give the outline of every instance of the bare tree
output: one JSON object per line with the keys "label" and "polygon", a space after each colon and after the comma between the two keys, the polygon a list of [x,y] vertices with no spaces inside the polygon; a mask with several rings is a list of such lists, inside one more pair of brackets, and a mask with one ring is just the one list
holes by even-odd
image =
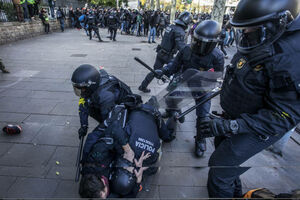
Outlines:
{"label": "bare tree", "polygon": [[176,9],[176,0],[172,0],[171,2],[172,4],[171,11],[170,20],[171,24],[175,19]]}
{"label": "bare tree", "polygon": [[223,20],[223,17],[225,13],[225,10],[226,0],[214,0],[214,5],[212,11],[212,19],[217,21],[222,24]]}

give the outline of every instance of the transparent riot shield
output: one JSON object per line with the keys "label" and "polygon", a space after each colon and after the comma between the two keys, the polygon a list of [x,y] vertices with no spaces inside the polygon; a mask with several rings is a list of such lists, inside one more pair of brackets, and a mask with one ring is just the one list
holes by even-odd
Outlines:
{"label": "transparent riot shield", "polygon": [[166,88],[159,92],[156,96],[160,109],[178,110],[188,106],[195,102],[196,99],[199,99],[204,97],[208,94],[217,90],[221,87],[222,79],[221,81],[222,76],[222,72],[200,71],[193,69],[189,69],[180,75],[174,77]]}

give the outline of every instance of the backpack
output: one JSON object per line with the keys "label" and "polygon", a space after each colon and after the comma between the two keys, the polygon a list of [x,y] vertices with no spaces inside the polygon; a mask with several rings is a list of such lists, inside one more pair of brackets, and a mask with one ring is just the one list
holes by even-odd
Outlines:
{"label": "backpack", "polygon": [[57,18],[61,18],[62,17],[62,13],[59,9],[56,13],[57,14]]}

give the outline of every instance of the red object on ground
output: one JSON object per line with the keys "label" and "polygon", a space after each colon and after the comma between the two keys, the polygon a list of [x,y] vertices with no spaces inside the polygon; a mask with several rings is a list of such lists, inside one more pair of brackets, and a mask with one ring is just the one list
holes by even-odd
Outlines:
{"label": "red object on ground", "polygon": [[23,131],[22,130],[21,126],[17,125],[13,125],[9,124],[7,125],[2,129],[3,131],[4,132],[8,134],[19,134]]}

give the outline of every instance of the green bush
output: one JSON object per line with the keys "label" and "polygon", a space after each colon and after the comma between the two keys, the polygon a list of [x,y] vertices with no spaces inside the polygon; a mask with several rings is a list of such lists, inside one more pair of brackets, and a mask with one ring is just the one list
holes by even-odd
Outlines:
{"label": "green bush", "polygon": [[[17,21],[16,11],[13,4],[11,3],[4,2],[0,1],[0,9],[3,10],[6,15],[8,21]],[[0,21],[2,20],[4,19],[0,19]]]}

